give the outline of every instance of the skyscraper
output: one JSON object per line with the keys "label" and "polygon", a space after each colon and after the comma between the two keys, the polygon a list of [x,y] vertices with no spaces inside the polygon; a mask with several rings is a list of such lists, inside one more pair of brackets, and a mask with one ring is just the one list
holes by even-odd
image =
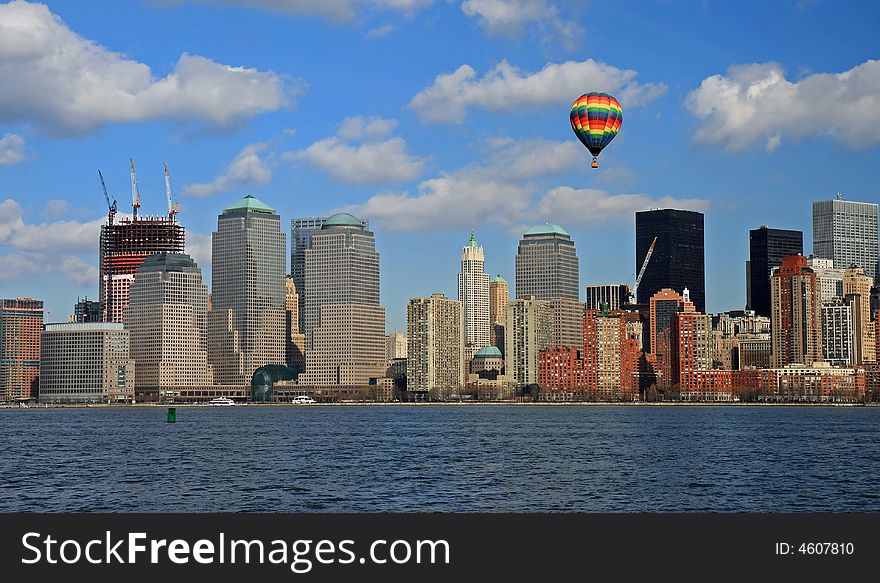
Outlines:
{"label": "skyscraper", "polygon": [[629,302],[630,287],[626,284],[596,284],[596,285],[586,285],[586,299],[585,306],[587,310],[602,310],[605,304],[608,310],[620,310]]}
{"label": "skyscraper", "polygon": [[813,202],[813,254],[817,257],[832,259],[837,268],[861,267],[872,280],[876,279],[878,274],[878,204],[841,200],[839,193],[836,199]]}
{"label": "skyscraper", "polygon": [[584,351],[585,378],[588,389],[604,400],[622,400],[629,401],[638,399],[638,383],[636,377],[638,370],[639,355],[638,340],[627,333],[627,322],[624,312],[620,310],[606,310],[586,310],[584,320],[585,336]]}
{"label": "skyscraper", "polygon": [[407,306],[407,393],[419,397],[443,398],[458,392],[464,384],[466,373],[464,345],[464,320],[462,302],[448,299],[442,294],[434,294],[430,297],[412,298]]}
{"label": "skyscraper", "polygon": [[808,267],[806,257],[799,255],[784,258],[779,268],[774,269],[771,279],[771,345],[773,366],[778,368],[795,363],[806,365],[822,360],[823,348],[820,291],[815,273]]}
{"label": "skyscraper", "polygon": [[379,269],[379,254],[376,250],[373,233],[367,230],[363,221],[347,213],[338,213],[324,220],[321,229],[311,233],[309,248],[305,249],[305,309],[306,371],[300,378],[300,384],[322,385],[339,384],[367,384],[370,379],[383,376],[385,371],[385,313],[380,304]]}
{"label": "skyscraper", "polygon": [[852,317],[854,312],[852,303],[840,299],[822,304],[823,354],[824,359],[833,365],[851,365],[855,363],[853,351],[853,326]]}
{"label": "skyscraper", "polygon": [[[300,332],[304,332],[305,294],[305,261],[306,251],[311,245],[311,236],[315,231],[320,231],[327,217],[304,217],[292,219],[290,223],[291,234],[290,239],[291,244],[290,259],[291,264],[290,271],[298,296],[300,320],[299,319]],[[367,220],[360,220],[366,230],[369,230],[369,224]]]}
{"label": "skyscraper", "polygon": [[125,328],[131,333],[131,358],[136,366],[135,396],[138,401],[162,399],[168,392],[175,392],[181,388],[208,387],[214,383],[212,367],[208,364],[207,343],[207,286],[202,282],[201,271],[196,263],[187,254],[159,253],[148,257],[137,271],[130,289],[130,303],[124,317]]}
{"label": "skyscraper", "polygon": [[490,331],[490,344],[496,347],[503,351],[504,338],[503,338],[506,308],[510,300],[508,282],[498,274],[489,284],[489,309]]}
{"label": "skyscraper", "polygon": [[183,253],[185,246],[185,232],[183,227],[176,222],[175,214],[168,216],[138,216],[123,219],[115,223],[109,222],[101,227],[99,251],[99,301],[103,310],[103,320],[109,322],[122,322],[125,309],[129,301],[129,289],[134,279],[134,274],[146,258],[155,253],[167,252],[172,253]]}
{"label": "skyscraper", "polygon": [[519,244],[515,265],[515,292],[517,300],[532,296],[536,299],[550,301],[554,314],[554,320],[552,344],[578,347],[583,346],[583,305],[579,303],[579,263],[574,243],[568,233],[560,226],[548,223],[532,227],[525,232]]}
{"label": "skyscraper", "polygon": [[305,366],[305,336],[300,332],[299,301],[299,296],[292,276],[286,276],[285,281],[285,361],[288,367],[297,368],[301,373]]}
{"label": "skyscraper", "polygon": [[465,357],[468,363],[479,349],[489,345],[490,341],[489,300],[489,277],[484,270],[484,252],[482,247],[478,245],[474,232],[472,230],[470,239],[467,245],[463,247],[461,254],[461,270],[458,276],[458,298],[462,305],[464,317],[465,335]]}
{"label": "skyscraper", "polygon": [[779,266],[783,258],[787,256],[803,254],[803,235],[802,231],[770,228],[765,225],[749,231],[750,256],[747,269],[748,275],[746,309],[754,311],[757,315],[769,317],[771,313],[770,298],[770,278],[772,269]]}
{"label": "skyscraper", "polygon": [[677,290],[688,288],[697,311],[705,312],[704,222],[704,216],[700,212],[670,209],[658,209],[636,212],[636,243],[635,268],[636,274],[640,270],[648,250],[655,237],[657,241],[653,254],[638,287],[637,302],[645,303],[662,288]]}
{"label": "skyscraper", "polygon": [[876,363],[875,345],[876,339],[870,304],[870,294],[872,286],[872,280],[865,273],[861,267],[846,268],[843,281],[844,287],[844,296],[848,304],[852,306],[853,349],[854,363],[859,364]]}
{"label": "skyscraper", "polygon": [[257,368],[269,364],[281,364],[285,362],[285,236],[280,227],[280,218],[274,209],[249,194],[225,209],[218,218],[218,226],[212,237],[212,285],[211,310],[208,314],[209,361],[214,365],[215,382],[219,384],[246,385]]}
{"label": "skyscraper", "polygon": [[539,375],[540,353],[545,348],[551,345],[553,340],[553,308],[550,302],[537,299],[532,295],[510,301],[506,310],[505,343],[504,357],[505,361],[505,374],[514,380],[518,387],[538,383]]}
{"label": "skyscraper", "polygon": [[37,397],[41,345],[40,341],[43,322],[43,301],[29,298],[0,299],[0,401],[29,400]]}
{"label": "skyscraper", "polygon": [[807,259],[808,265],[816,274],[819,283],[821,300],[823,303],[843,299],[843,281],[844,269],[836,267],[832,259],[819,258],[812,255]]}
{"label": "skyscraper", "polygon": [[655,369],[658,374],[658,383],[662,386],[670,386],[676,381],[672,377],[672,331],[673,321],[678,313],[682,311],[694,311],[693,303],[687,298],[668,288],[663,288],[649,298],[649,317],[650,325],[648,338],[649,342],[648,349],[655,364]]}

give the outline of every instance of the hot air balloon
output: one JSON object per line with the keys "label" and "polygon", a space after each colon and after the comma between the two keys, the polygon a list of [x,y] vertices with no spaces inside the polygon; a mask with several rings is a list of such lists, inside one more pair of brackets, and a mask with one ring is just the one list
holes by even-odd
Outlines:
{"label": "hot air balloon", "polygon": [[592,168],[598,168],[598,155],[616,136],[622,124],[622,109],[618,101],[613,97],[605,93],[597,92],[590,92],[581,96],[573,103],[570,114],[570,120],[573,131],[580,141],[593,155]]}

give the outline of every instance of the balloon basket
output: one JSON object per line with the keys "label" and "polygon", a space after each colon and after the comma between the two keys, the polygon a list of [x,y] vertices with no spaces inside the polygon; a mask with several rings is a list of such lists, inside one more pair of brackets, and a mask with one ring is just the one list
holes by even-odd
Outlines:
{"label": "balloon basket", "polygon": [[596,157],[593,157],[591,165],[592,168],[598,168],[599,165]]}

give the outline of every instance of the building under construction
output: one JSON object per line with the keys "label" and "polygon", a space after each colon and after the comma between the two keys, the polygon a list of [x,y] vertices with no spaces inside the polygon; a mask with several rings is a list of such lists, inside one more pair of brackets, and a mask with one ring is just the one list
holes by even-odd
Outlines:
{"label": "building under construction", "polygon": [[102,177],[101,181],[109,210],[107,223],[101,227],[100,242],[99,290],[104,322],[122,322],[124,311],[129,302],[129,291],[136,271],[148,256],[159,252],[183,253],[185,245],[185,230],[176,220],[178,209],[171,201],[170,180],[166,163],[165,170],[165,187],[168,206],[168,216],[138,216],[140,201],[133,160],[131,166],[132,188],[132,217],[115,221],[116,201],[111,201]]}

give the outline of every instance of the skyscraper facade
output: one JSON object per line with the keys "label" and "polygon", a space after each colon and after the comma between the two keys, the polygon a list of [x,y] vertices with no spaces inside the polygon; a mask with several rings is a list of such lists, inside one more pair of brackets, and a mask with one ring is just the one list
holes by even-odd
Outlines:
{"label": "skyscraper facade", "polygon": [[814,202],[812,206],[813,214],[813,254],[817,257],[832,259],[837,268],[861,267],[872,280],[876,280],[878,273],[878,204],[842,200],[838,197],[832,200]]}
{"label": "skyscraper facade", "polygon": [[474,232],[472,231],[468,244],[463,247],[461,254],[461,270],[458,276],[458,298],[462,305],[464,317],[465,337],[465,358],[469,362],[478,350],[490,344],[489,285],[489,275],[484,272],[484,264],[485,259],[483,247],[478,245]]}
{"label": "skyscraper facade", "polygon": [[599,284],[597,285],[587,285],[585,289],[586,295],[585,308],[588,310],[602,310],[604,305],[610,310],[621,310],[629,301],[630,287],[626,284]]}
{"label": "skyscraper facade", "polygon": [[201,271],[196,263],[187,254],[159,253],[148,257],[136,272],[130,291],[130,302],[124,316],[124,323],[131,336],[131,357],[136,366],[135,396],[138,401],[158,400],[182,388],[208,387],[214,383],[213,368],[208,364],[207,341],[207,286],[202,282]]}
{"label": "skyscraper facade", "polygon": [[490,330],[490,344],[496,347],[503,351],[504,337],[503,339],[506,308],[510,300],[508,282],[498,274],[489,284],[489,308]]}
{"label": "skyscraper facade", "polygon": [[836,366],[846,366],[854,363],[853,352],[853,324],[852,320],[853,310],[850,302],[839,299],[834,301],[822,303],[822,318],[823,356],[826,361]]}
{"label": "skyscraper facade", "polygon": [[448,299],[442,294],[434,294],[430,297],[412,298],[407,306],[407,392],[418,398],[443,398],[459,392],[466,379],[464,314],[462,302]]}
{"label": "skyscraper facade", "polygon": [[379,260],[373,233],[366,229],[363,221],[347,213],[338,213],[324,220],[321,229],[311,234],[309,247],[305,251],[305,296],[304,331],[306,343],[306,372],[300,376],[300,383],[314,385],[347,384],[366,384],[373,378],[385,376],[385,312],[380,305]]}
{"label": "skyscraper facade", "polygon": [[603,400],[620,400],[629,401],[638,399],[638,385],[637,378],[639,354],[638,341],[627,333],[627,320],[622,310],[589,310],[585,312],[584,325],[585,331],[584,358],[585,378],[588,389]]}
{"label": "skyscraper facade", "polygon": [[648,351],[651,355],[655,370],[658,374],[658,384],[662,386],[671,386],[674,382],[672,375],[672,332],[673,320],[680,311],[694,311],[693,303],[671,289],[663,288],[649,298],[649,319],[650,325],[648,338],[649,340]]}
{"label": "skyscraper facade", "polygon": [[773,366],[778,368],[794,363],[808,365],[822,360],[823,348],[820,291],[815,273],[808,267],[806,258],[800,254],[784,258],[780,267],[775,269],[771,278],[771,345]]}
{"label": "skyscraper facade", "polygon": [[41,333],[43,322],[43,301],[30,298],[0,299],[0,401],[23,401],[37,398],[41,343]]}
{"label": "skyscraper facade", "polygon": [[844,275],[844,296],[847,302],[852,305],[853,349],[856,364],[866,364],[876,362],[875,349],[876,338],[870,305],[870,294],[872,286],[872,279],[866,275],[864,270],[860,267],[846,268]]}
{"label": "skyscraper facade", "polygon": [[[290,274],[293,279],[298,295],[300,322],[300,332],[304,332],[305,323],[302,316],[305,312],[305,263],[306,251],[311,245],[311,236],[315,231],[320,231],[327,217],[305,217],[292,219],[290,223],[291,232],[290,237],[291,248],[290,255]],[[369,230],[369,224],[367,220],[360,220],[366,230]]]}
{"label": "skyscraper facade", "polygon": [[248,195],[224,209],[218,218],[218,226],[212,237],[212,286],[211,309],[208,315],[209,359],[214,368],[215,383],[227,385],[247,385],[257,368],[269,364],[281,364],[285,362],[285,236],[280,227],[280,218],[274,209],[252,196]]}
{"label": "skyscraper facade", "polygon": [[748,276],[746,309],[754,311],[757,315],[769,317],[771,312],[770,299],[770,278],[772,269],[779,266],[783,258],[787,256],[803,254],[803,235],[802,231],[770,228],[765,225],[749,231],[750,256],[747,269]]}
{"label": "skyscraper facade", "polygon": [[103,320],[109,322],[122,322],[125,310],[129,301],[129,290],[134,278],[134,274],[146,258],[150,255],[163,252],[182,253],[185,247],[185,232],[173,214],[169,216],[148,216],[125,218],[116,222],[109,222],[101,227],[99,250],[99,299],[103,312]]}
{"label": "skyscraper facade", "polygon": [[533,295],[511,301],[508,305],[505,318],[505,374],[514,380],[517,386],[522,387],[526,385],[539,383],[540,352],[553,343],[553,308],[550,302],[537,299]]}
{"label": "skyscraper facade", "polygon": [[574,243],[568,233],[560,226],[547,223],[532,227],[525,232],[519,244],[515,265],[515,293],[517,300],[532,296],[539,300],[549,301],[554,312],[554,320],[552,345],[583,346],[583,305],[579,303],[579,263]]}
{"label": "skyscraper facade", "polygon": [[829,259],[819,258],[812,255],[807,259],[808,265],[816,274],[820,289],[820,296],[823,303],[841,299],[843,298],[843,281],[844,269],[835,267],[833,260]]}
{"label": "skyscraper facade", "polygon": [[285,360],[287,366],[303,371],[305,367],[305,336],[300,332],[299,297],[293,277],[288,275],[285,279]]}
{"label": "skyscraper facade", "polygon": [[640,303],[647,303],[652,296],[662,289],[682,290],[688,287],[696,310],[705,313],[704,220],[703,213],[693,211],[669,209],[636,212],[636,241],[635,272],[639,272],[649,248],[656,236],[657,240],[654,251],[638,287],[636,300]]}

